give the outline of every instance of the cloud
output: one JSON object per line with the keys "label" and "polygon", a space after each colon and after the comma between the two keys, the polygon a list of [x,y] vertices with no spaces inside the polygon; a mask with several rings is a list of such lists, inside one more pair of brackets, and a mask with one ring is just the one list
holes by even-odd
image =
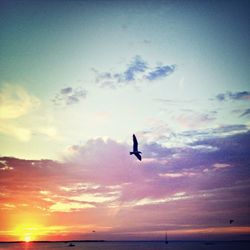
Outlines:
{"label": "cloud", "polygon": [[218,101],[222,101],[226,100],[226,94],[222,93],[221,93],[217,95],[216,94],[216,98]]}
{"label": "cloud", "polygon": [[170,173],[167,173],[159,174],[160,177],[173,178],[177,178],[189,176],[191,177],[196,175],[196,173],[191,172],[187,172],[183,171],[185,172]]}
{"label": "cloud", "polygon": [[40,102],[38,98],[28,93],[22,86],[10,84],[5,84],[0,91],[0,119],[14,119],[20,117],[37,108],[40,104]]}
{"label": "cloud", "polygon": [[221,93],[217,95],[216,95],[215,99],[219,101],[225,101],[232,100],[236,101],[241,100],[250,100],[250,92],[248,91],[243,91],[239,92],[231,92]]}
{"label": "cloud", "polygon": [[201,145],[208,146],[215,148],[216,150],[206,152],[202,152],[196,155],[196,160],[202,162],[208,162],[204,165],[209,165],[217,169],[228,169],[228,171],[234,171],[230,166],[236,167],[240,168],[242,172],[237,172],[238,176],[241,176],[244,180],[244,174],[242,175],[250,160],[250,157],[246,156],[248,148],[250,147],[250,131],[246,131],[248,132],[233,135],[222,138],[217,137],[213,137],[202,140],[196,142],[191,144],[193,146]]}
{"label": "cloud", "polygon": [[250,109],[246,109],[240,116],[241,117],[245,116],[249,116],[250,114]]}
{"label": "cloud", "polygon": [[201,130],[191,130],[180,132],[177,136],[181,138],[184,142],[188,141],[191,142],[200,141],[206,139],[213,138],[215,137],[222,138],[243,133],[248,132],[249,129],[247,125],[241,124],[236,124],[232,125],[224,125],[213,128],[208,128]]}
{"label": "cloud", "polygon": [[5,84],[0,91],[0,133],[9,136],[13,137],[21,141],[25,142],[30,140],[32,134],[32,130],[29,126],[20,125],[20,119],[31,114],[40,107],[41,102],[38,98],[32,95],[23,87],[18,85],[10,84]]}
{"label": "cloud", "polygon": [[155,80],[159,78],[165,77],[169,75],[175,71],[176,67],[175,65],[172,65],[168,66],[159,66],[152,70],[153,71],[148,72],[148,74],[144,77],[147,79],[151,81]]}
{"label": "cloud", "polygon": [[63,203],[59,202],[50,206],[49,209],[50,210],[53,212],[65,212],[78,211],[82,209],[88,208],[92,208],[95,206],[88,204],[80,204],[76,202],[71,202]]}
{"label": "cloud", "polygon": [[[129,239],[129,231],[139,232],[140,230],[149,235],[156,234],[168,225],[173,230],[178,230],[185,225],[186,231],[201,227],[212,227],[220,228],[228,219],[232,212],[239,222],[239,226],[243,226],[249,222],[247,206],[250,188],[249,169],[250,158],[249,153],[250,131],[231,135],[219,136],[215,134],[180,147],[168,147],[158,144],[149,144],[141,145],[143,150],[143,161],[139,162],[129,155],[130,145],[123,143],[118,143],[112,140],[93,139],[82,145],[74,145],[68,148],[68,153],[65,157],[63,162],[48,160],[29,160],[6,157],[0,157],[0,167],[1,171],[0,180],[0,209],[9,221],[15,211],[20,214],[24,211],[39,213],[42,219],[48,213],[51,221],[65,227],[72,226],[77,232],[77,225],[90,225],[95,228],[100,227],[100,231],[112,239],[114,232],[122,232],[125,238]],[[28,204],[24,209],[21,204]],[[209,150],[210,146],[214,150]],[[7,213],[11,210],[11,214]]]}
{"label": "cloud", "polygon": [[148,80],[146,81],[154,81],[161,78],[166,77],[172,73],[176,70],[176,65],[165,65],[153,67],[149,67],[149,65],[141,56],[137,55],[131,61],[122,72],[103,72],[101,73],[94,69],[96,76],[96,83],[103,87],[109,87],[114,88],[130,84],[134,84],[137,82]]}
{"label": "cloud", "polygon": [[140,56],[136,56],[128,66],[128,67],[124,73],[122,77],[122,74],[120,77],[122,78],[119,80],[128,82],[130,81],[134,81],[135,79],[136,74],[140,72],[145,72],[146,68],[147,68],[147,64]]}
{"label": "cloud", "polygon": [[231,165],[222,163],[215,163],[213,166],[215,170],[225,169],[226,168],[231,167]]}
{"label": "cloud", "polygon": [[11,123],[5,121],[5,122],[0,123],[0,133],[13,137],[21,141],[26,142],[30,140],[32,133],[30,129],[18,126],[19,125],[14,125]]}
{"label": "cloud", "polygon": [[150,44],[151,42],[151,40],[145,39],[143,41],[144,44]]}
{"label": "cloud", "polygon": [[54,97],[52,101],[54,105],[63,106],[67,106],[79,103],[82,99],[85,99],[87,95],[87,91],[85,89],[79,88],[66,87],[66,88],[61,89],[59,93]]}
{"label": "cloud", "polygon": [[139,74],[145,72],[146,68],[148,67],[146,62],[139,56],[135,56],[127,66],[125,70],[123,72],[117,73],[113,73],[109,72],[99,73],[95,70],[96,76],[96,81],[100,86],[104,87],[108,86],[114,88],[118,86],[125,85],[136,80]]}
{"label": "cloud", "polygon": [[176,121],[182,128],[189,129],[193,129],[202,127],[206,126],[211,122],[215,120],[215,118],[214,114],[209,114],[199,113],[191,111],[177,115],[176,118],[175,116]]}
{"label": "cloud", "polygon": [[60,90],[61,94],[65,95],[63,94],[71,94],[73,92],[73,88],[71,87],[68,87],[61,89],[61,92]]}

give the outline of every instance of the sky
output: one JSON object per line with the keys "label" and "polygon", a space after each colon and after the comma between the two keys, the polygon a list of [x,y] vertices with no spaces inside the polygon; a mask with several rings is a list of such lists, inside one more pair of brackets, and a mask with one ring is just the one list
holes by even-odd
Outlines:
{"label": "sky", "polygon": [[[0,0],[0,217],[0,240],[58,240],[81,239],[126,240],[163,240],[167,230],[170,240],[211,239],[250,239],[250,169],[250,77],[249,68],[250,62],[249,1],[149,1],[96,1],[13,1]],[[142,162],[129,155],[132,145],[132,134],[137,136],[142,154]],[[229,219],[235,220],[231,225]]]}

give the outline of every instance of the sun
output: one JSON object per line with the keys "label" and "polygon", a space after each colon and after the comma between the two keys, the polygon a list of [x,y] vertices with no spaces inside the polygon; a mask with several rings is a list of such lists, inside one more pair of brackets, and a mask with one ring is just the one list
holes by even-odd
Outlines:
{"label": "sun", "polygon": [[25,237],[24,235],[24,241],[26,242],[30,242],[31,240],[31,236],[30,235],[26,235]]}
{"label": "sun", "polygon": [[18,237],[20,241],[26,242],[30,242],[36,240],[39,236],[44,234],[44,228],[41,226],[36,224],[32,224],[25,223],[23,224],[19,224],[13,231],[13,235],[14,235]]}

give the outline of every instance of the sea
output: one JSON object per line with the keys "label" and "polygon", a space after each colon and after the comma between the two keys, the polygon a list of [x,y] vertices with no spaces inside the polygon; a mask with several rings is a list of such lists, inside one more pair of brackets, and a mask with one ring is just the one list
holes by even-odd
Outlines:
{"label": "sea", "polygon": [[179,241],[170,242],[166,245],[165,242],[128,242],[119,242],[72,242],[73,246],[69,246],[69,243],[58,242],[42,243],[28,242],[30,243],[0,243],[0,250],[65,250],[69,249],[78,250],[250,250],[250,241],[243,242],[239,241],[229,242],[229,241],[211,242],[191,241],[187,242]]}

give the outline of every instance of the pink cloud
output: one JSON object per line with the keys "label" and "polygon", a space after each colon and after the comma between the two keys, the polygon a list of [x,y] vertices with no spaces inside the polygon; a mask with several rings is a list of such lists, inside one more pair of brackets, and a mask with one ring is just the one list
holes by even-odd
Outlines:
{"label": "pink cloud", "polygon": [[[39,217],[48,219],[47,226],[73,227],[72,231],[77,237],[80,224],[88,225],[86,231],[94,227],[100,230],[99,234],[111,239],[131,239],[141,235],[146,238],[150,236],[154,237],[167,228],[171,230],[189,230],[202,227],[221,227],[227,223],[228,218],[233,217],[243,226],[247,226],[250,222],[247,216],[247,194],[250,188],[246,172],[248,168],[241,162],[241,172],[237,171],[236,167],[228,167],[240,160],[242,154],[246,156],[242,150],[234,154],[233,162],[223,161],[225,152],[230,151],[233,138],[229,139],[223,139],[224,143],[214,140],[208,143],[216,147],[217,151],[205,150],[198,147],[176,148],[167,148],[157,145],[144,145],[143,158],[142,163],[129,155],[130,146],[110,140],[97,139],[91,140],[83,145],[76,145],[69,147],[63,162],[58,162],[50,160],[26,160],[4,157],[0,158],[0,206],[1,214],[0,219],[9,220],[16,214],[33,212]],[[4,221],[0,226],[0,231],[8,230]],[[68,238],[71,233],[67,231]]]}

